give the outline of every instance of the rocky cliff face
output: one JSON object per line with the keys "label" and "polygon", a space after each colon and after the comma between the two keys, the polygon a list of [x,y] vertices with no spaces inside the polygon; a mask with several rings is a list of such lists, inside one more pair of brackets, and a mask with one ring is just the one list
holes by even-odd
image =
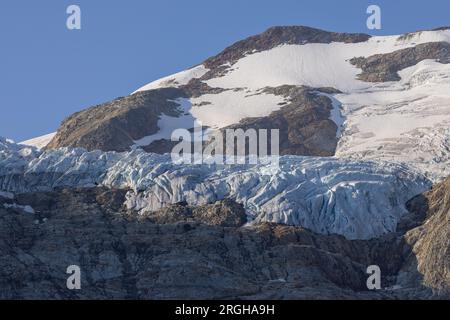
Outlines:
{"label": "rocky cliff face", "polygon": [[[327,236],[316,234],[303,228],[265,223],[244,227],[243,207],[231,200],[223,200],[211,205],[192,207],[183,202],[148,215],[139,216],[123,207],[126,191],[101,188],[85,189],[59,189],[52,192],[23,194],[13,197],[0,195],[0,297],[19,299],[106,299],[112,298],[157,299],[343,299],[442,298],[449,294],[448,261],[448,183],[424,197],[436,200],[427,213],[429,221],[405,233],[391,233],[376,239],[351,241],[336,235]],[[79,265],[82,271],[82,290],[66,289],[66,268],[70,265]],[[382,271],[382,290],[368,291],[366,268],[370,265],[378,265]],[[445,199],[440,199],[440,188],[444,189]],[[25,211],[25,205],[33,207],[34,212]]]}
{"label": "rocky cliff face", "polygon": [[412,249],[412,253],[408,258],[402,270],[417,270],[423,275],[423,279],[416,279],[405,276],[405,281],[421,281],[427,286],[434,288],[435,292],[450,298],[450,177],[442,183],[434,187],[432,191],[417,197],[409,203],[410,208],[416,217],[425,217],[425,223],[407,232],[405,236],[405,240]]}

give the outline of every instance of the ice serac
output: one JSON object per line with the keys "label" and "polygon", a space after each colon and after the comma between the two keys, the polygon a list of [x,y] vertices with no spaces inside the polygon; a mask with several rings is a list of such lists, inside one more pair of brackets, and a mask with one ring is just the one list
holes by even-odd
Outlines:
{"label": "ice serac", "polygon": [[126,203],[128,207],[143,213],[155,211],[170,204],[186,201],[189,205],[202,205],[229,198],[243,205],[251,223],[264,221],[301,226],[322,234],[339,234],[351,239],[370,239],[395,230],[399,220],[406,212],[405,203],[414,196],[430,188],[430,181],[403,165],[390,163],[327,158],[288,156],[281,156],[279,170],[269,164],[249,165],[178,165],[173,163],[169,155],[148,154],[140,150],[122,153],[94,151],[89,153],[83,149],[62,149],[40,153],[2,140],[0,144],[0,190],[17,193],[37,191],[49,191],[58,187],[92,187],[99,185],[119,189],[130,189]]}

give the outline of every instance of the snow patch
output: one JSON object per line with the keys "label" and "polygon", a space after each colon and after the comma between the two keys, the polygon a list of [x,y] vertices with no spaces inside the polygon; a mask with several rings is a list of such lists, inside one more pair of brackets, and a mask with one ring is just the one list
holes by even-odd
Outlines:
{"label": "snow patch", "polygon": [[250,117],[259,117],[268,116],[271,112],[279,110],[282,106],[282,103],[286,102],[285,98],[271,94],[262,93],[258,90],[253,91],[249,90],[228,90],[218,94],[207,94],[191,100],[193,107],[191,111],[193,116],[206,126],[216,129],[225,127],[240,122],[242,119]]}
{"label": "snow patch", "polygon": [[19,144],[23,145],[37,147],[35,148],[41,149],[47,146],[56,134],[56,132],[48,134],[21,142]]}
{"label": "snow patch", "polygon": [[160,79],[150,83],[140,88],[131,94],[143,91],[168,87],[177,87],[188,84],[190,80],[202,77],[204,75],[209,71],[204,65],[200,65],[190,69],[186,70]]}
{"label": "snow patch", "polygon": [[164,114],[160,116],[158,123],[159,131],[155,134],[147,136],[135,141],[135,146],[149,146],[152,142],[164,139],[170,140],[173,132],[178,129],[191,129],[195,126],[200,126],[201,123],[191,114],[192,103],[188,100],[190,99],[180,98],[173,101],[179,105],[180,116],[178,117],[169,116]]}

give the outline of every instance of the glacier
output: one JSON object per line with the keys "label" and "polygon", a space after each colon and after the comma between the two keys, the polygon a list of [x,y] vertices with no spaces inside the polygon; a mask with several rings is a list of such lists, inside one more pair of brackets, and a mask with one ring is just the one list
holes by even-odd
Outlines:
{"label": "glacier", "polygon": [[180,165],[172,162],[170,155],[149,154],[139,150],[121,153],[96,151],[88,152],[81,148],[43,151],[34,148],[16,144],[0,137],[0,190],[4,192],[21,193],[52,190],[59,187],[87,187],[102,186],[129,190],[125,204],[130,209],[143,213],[156,210],[170,204],[184,201],[191,205],[202,205],[226,198],[231,198],[244,205],[248,215],[249,223],[270,222],[300,226],[322,234],[340,234],[349,239],[370,239],[395,230],[399,220],[406,212],[405,203],[413,197],[431,188],[431,181],[406,165],[392,162],[355,160],[343,158],[331,158],[288,156],[280,157],[279,168],[274,168],[269,164],[245,165]]}

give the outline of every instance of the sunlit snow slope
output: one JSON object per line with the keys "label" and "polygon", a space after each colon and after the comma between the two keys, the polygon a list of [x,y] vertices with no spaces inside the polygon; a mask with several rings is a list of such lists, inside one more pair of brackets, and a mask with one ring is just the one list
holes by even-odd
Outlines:
{"label": "sunlit snow slope", "polygon": [[55,135],[57,133],[52,133],[45,135],[28,140],[19,143],[23,145],[31,146],[35,147],[39,149],[44,148],[51,140]]}

